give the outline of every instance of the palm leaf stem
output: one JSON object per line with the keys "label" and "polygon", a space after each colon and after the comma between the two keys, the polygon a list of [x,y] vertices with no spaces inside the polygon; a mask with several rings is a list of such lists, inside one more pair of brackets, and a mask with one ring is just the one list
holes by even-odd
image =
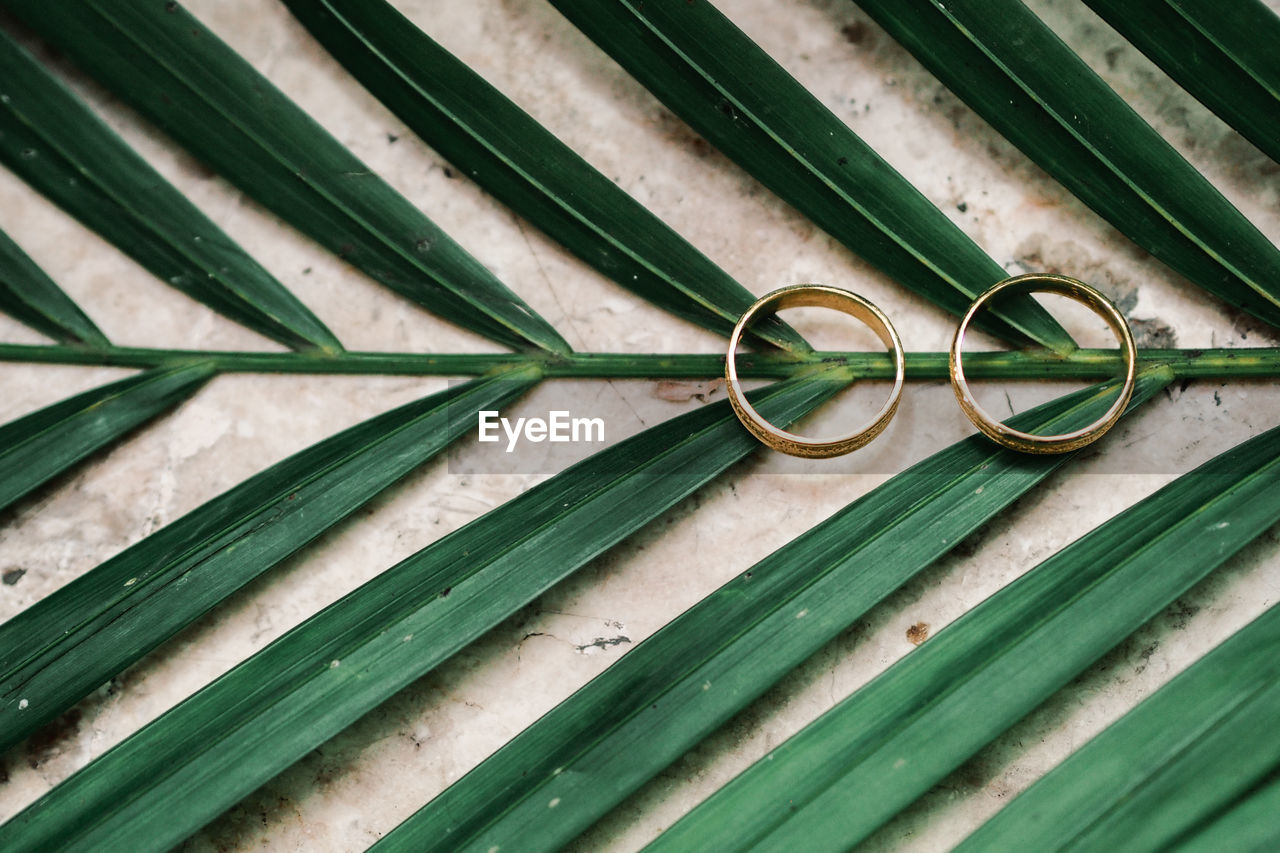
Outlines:
{"label": "palm leaf stem", "polygon": [[[59,345],[0,344],[0,361],[148,368],[177,366],[195,362],[207,363],[220,373],[266,373],[473,376],[504,368],[535,364],[545,378],[714,378],[724,374],[724,356],[700,353],[646,354],[593,352],[559,355],[500,353],[403,353],[345,351],[339,354],[134,348],[124,347],[93,348]],[[973,352],[965,355],[965,374],[971,378],[1004,379],[1107,379],[1117,374],[1122,362],[1115,349],[1079,349],[1066,356],[1046,351]],[[1166,363],[1178,378],[1280,378],[1280,347],[1142,350],[1138,352],[1139,368]],[[750,379],[782,379],[818,364],[847,366],[856,378],[870,379],[891,378],[893,367],[887,352],[819,352],[803,355],[772,353],[742,353],[738,357],[739,374]],[[948,352],[906,352],[907,379],[928,381],[948,378]]]}

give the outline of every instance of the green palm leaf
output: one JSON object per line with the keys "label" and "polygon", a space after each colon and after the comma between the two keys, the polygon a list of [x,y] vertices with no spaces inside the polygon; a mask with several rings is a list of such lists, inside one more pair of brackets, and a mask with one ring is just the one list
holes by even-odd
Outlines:
{"label": "green palm leaf", "polygon": [[0,627],[0,749],[11,746],[184,627],[240,587],[284,560],[473,427],[477,410],[497,408],[538,382],[537,371],[527,368],[476,380],[365,421],[273,465],[47,596]]}
{"label": "green palm leaf", "polygon": [[536,346],[559,353],[570,349],[557,332],[473,258],[333,138],[177,3],[159,4],[142,0],[95,0],[53,6],[29,0],[4,0],[4,4],[44,37],[66,51],[98,79],[255,200],[383,284],[449,320],[515,347]]}
{"label": "green palm leaf", "polygon": [[[1000,266],[709,3],[646,3],[633,0],[551,0],[554,6],[682,119],[771,190],[849,248],[910,289],[961,316],[973,297],[1007,275]],[[1024,298],[1009,301],[979,320],[982,327],[1011,341],[1036,341],[1059,351],[1072,348],[1070,337],[1035,303]]]}
{"label": "green palm leaf", "polygon": [[[476,745],[521,718],[515,683],[495,688],[505,707],[463,714],[459,739],[436,729],[436,716],[480,698],[474,684],[499,674],[489,666],[442,662],[757,447],[722,404],[664,423],[518,495],[373,579],[138,731],[128,721],[168,702],[181,686],[161,678],[111,698],[97,696],[42,730],[32,729],[136,660],[141,674],[161,663],[146,653],[207,609],[242,618],[226,599],[470,427],[480,407],[494,407],[547,377],[713,378],[723,372],[722,356],[689,353],[571,353],[555,332],[178,5],[163,0],[4,1],[110,88],[238,185],[367,272],[447,316],[519,349],[517,352],[209,352],[76,344],[0,345],[0,360],[143,367],[157,370],[129,381],[223,373],[469,375],[483,379],[381,416],[296,454],[113,557],[90,534],[56,542],[45,530],[90,529],[102,511],[127,523],[133,506],[167,501],[173,472],[141,485],[142,502],[119,499],[140,486],[111,476],[81,493],[25,502],[4,535],[0,604],[12,613],[26,572],[45,585],[70,565],[103,563],[0,627],[0,848],[165,849],[286,768],[294,768],[256,796],[300,820],[242,819],[253,799],[236,808],[200,842],[210,846],[290,845],[292,832],[348,850],[369,842],[424,799],[399,774],[424,788],[479,761]],[[1065,460],[1011,457],[976,437],[896,478],[713,593],[432,803],[386,844],[415,843],[431,826],[452,829],[450,843],[488,850],[489,830],[502,833],[504,850],[544,847],[567,841],[793,667],[855,617]],[[805,850],[879,826],[1279,513],[1280,438],[1235,449],[1221,476],[1189,476],[1060,553],[936,637],[825,718],[795,780],[760,803],[738,801],[757,769],[699,810],[661,844],[695,831],[706,814],[723,808],[727,827],[778,822]],[[955,310],[1004,271],[894,174],[830,113],[707,4],[560,1],[559,5],[712,141],[846,243]],[[383,5],[288,0],[374,91],[495,193],[622,284],[721,330],[743,292],[686,243],[600,180],[544,130]],[[1252,329],[1224,329],[1219,305],[1171,305],[1163,321],[1225,336],[1228,350],[1145,350],[1141,365],[1166,364],[1180,384],[1145,417],[1178,425],[1127,440],[1184,458],[1201,422],[1225,435],[1270,417],[1270,387],[1190,383],[1192,378],[1276,377],[1278,351],[1230,349]],[[780,460],[759,457],[722,491],[700,493],[687,573],[747,562],[739,536],[778,511],[795,535],[815,501],[834,507],[825,478],[764,480]],[[335,70],[280,8],[211,1],[227,36],[254,40],[295,85],[301,76],[335,128],[358,135],[355,123],[387,119],[373,101],[324,76]],[[408,731],[380,739],[372,775],[343,766],[350,741],[315,751],[325,777],[300,759],[421,673],[448,682],[467,673],[444,706],[408,709],[432,730],[417,758],[380,763]],[[767,352],[742,356],[751,376],[788,380],[763,391],[766,412],[782,423],[818,404],[851,377],[885,377],[885,353]],[[504,72],[546,74],[535,64],[568,28],[547,8],[441,4],[416,8],[440,33],[471,25]],[[653,528],[606,558],[611,581],[640,583],[613,603],[608,589],[557,588],[536,608],[539,623],[580,617],[555,611],[565,602],[597,595],[643,633],[668,616],[670,571],[653,550],[683,543]],[[991,327],[1016,340],[1039,339],[1060,351],[973,353],[972,375],[1000,379],[1113,377],[1119,360],[1112,351],[1073,350],[1060,328],[1037,309]],[[1280,784],[1262,774],[1273,744],[1248,755],[1250,784],[1226,785],[1177,839],[1199,849],[1266,844]],[[742,24],[770,26],[784,62],[808,63],[826,98],[843,97],[848,52],[823,5],[799,11],[774,3],[743,10]],[[577,53],[557,81],[575,75],[581,89],[534,92],[552,110],[588,109],[610,96],[613,71],[572,33],[560,44]],[[100,408],[71,407],[41,443],[6,454],[23,477],[96,435]],[[869,458],[896,464],[950,431],[962,416],[907,398],[896,433],[908,439]],[[511,651],[524,674],[535,672],[558,697],[601,662],[561,657],[571,644],[522,644]],[[256,376],[222,377],[210,393],[249,391],[235,400],[236,438],[253,436],[252,398],[298,407]],[[1246,717],[1215,717],[1226,725],[1189,773],[1250,746]],[[105,155],[90,148],[49,175],[78,180],[66,203],[99,207],[75,169],[100,176]],[[732,224],[735,203],[752,206],[758,187],[742,186],[741,197],[686,200],[703,206],[693,227]],[[633,339],[626,321],[585,302],[569,313],[622,345]],[[454,474],[419,484],[435,505],[491,487]],[[1102,392],[1079,392],[1023,418],[1082,418]],[[1002,545],[1024,540],[1038,555],[1047,536],[1036,526],[1054,507],[1038,504]],[[948,354],[912,352],[908,379],[946,379]],[[1005,210],[975,208],[977,228],[1018,232],[1022,222]],[[211,439],[200,459],[218,463],[220,423],[178,436],[182,444]],[[5,369],[2,379],[15,383],[56,380],[69,368]],[[113,289],[85,305],[120,328],[123,304]],[[871,55],[887,89],[904,59],[892,46]],[[1254,73],[1268,61],[1256,45],[1234,45],[1225,52]],[[383,705],[352,733],[395,726],[398,708]],[[372,807],[367,785],[396,785],[392,814]],[[358,796],[359,821],[341,827],[326,810]],[[600,829],[648,812],[651,795],[630,802]],[[121,210],[147,210],[137,187],[120,185]],[[109,118],[120,107],[87,84],[84,97]],[[869,809],[843,826],[857,779]],[[903,335],[923,334],[936,316],[902,319]],[[1234,257],[1212,258],[1205,272],[1226,281]],[[75,123],[82,105],[53,116],[43,132]],[[923,131],[920,143],[946,145],[945,121]],[[229,651],[202,638],[195,654],[226,659]],[[112,463],[137,464],[139,442],[127,443]],[[1170,376],[1163,368],[1143,379],[1145,397]],[[97,244],[67,244],[91,268]],[[261,591],[241,603],[269,609],[275,592]],[[1110,824],[1104,840],[1116,847],[1128,819]],[[905,99],[933,90],[931,80],[898,90]],[[798,816],[770,811],[794,794]],[[1148,803],[1176,776],[1154,776]],[[342,397],[346,405],[367,405],[368,389]],[[713,395],[712,382],[673,389]],[[104,740],[118,746],[84,766]],[[809,247],[845,258],[823,239]]]}
{"label": "green palm leaf", "polygon": [[1280,56],[1273,46],[1280,43],[1280,17],[1258,0],[1238,0],[1226,7],[1203,0],[1084,0],[1088,5],[1192,94],[1273,159],[1280,163],[1280,133],[1276,127],[1276,117],[1280,112]]}
{"label": "green palm leaf", "polygon": [[[293,630],[136,734],[0,827],[0,849],[77,846],[88,850],[108,843],[135,849],[166,849],[401,688],[459,650],[528,601],[683,498],[758,446],[724,401],[662,423],[588,458],[401,562]],[[825,400],[849,380],[837,370],[774,384],[752,398],[759,411],[776,423],[788,423]]]}
{"label": "green palm leaf", "polygon": [[6,507],[98,450],[115,442],[142,424],[170,409],[189,397],[215,374],[208,364],[198,363],[170,369],[154,369],[80,394],[0,426],[0,509]]}
{"label": "green palm leaf", "polygon": [[[973,436],[915,465],[761,561],[658,632],[381,840],[376,850],[556,850],[821,647],[827,641],[1068,460],[1066,456],[1029,457],[1004,450],[981,436]],[[1018,429],[1058,433],[1086,425],[1101,415],[1113,400],[1118,386],[1111,382],[1064,397],[1019,416]],[[1172,380],[1167,368],[1145,373],[1131,406],[1138,406]]]}
{"label": "green palm leaf", "polygon": [[664,833],[648,850],[844,850],[861,840],[1280,518],[1280,428],[1275,428],[1213,459],[1081,538],[987,600],[762,759]]}
{"label": "green palm leaf", "polygon": [[4,233],[0,231],[0,309],[34,329],[60,341],[104,347],[109,343],[103,334],[64,291],[54,282]]}
{"label": "green palm leaf", "polygon": [[1280,251],[1054,34],[1018,0],[953,0],[857,0],[858,4],[976,112],[1087,205],[1146,250],[1207,291],[1273,325],[1280,326]]}
{"label": "green palm leaf", "polygon": [[[476,182],[607,277],[682,318],[727,335],[755,297],[652,214],[386,3],[366,0],[288,0],[289,9],[344,66],[425,141]],[[776,321],[753,328],[758,338],[788,349],[808,349],[791,329]]]}
{"label": "green palm leaf", "polygon": [[1275,607],[1243,629],[1082,748],[1007,806],[959,848],[966,853],[982,850],[1103,850],[1122,837],[1127,852],[1167,850],[1178,838],[1251,789],[1280,763],[1280,740],[1274,737],[1275,722],[1280,719],[1280,606]]}
{"label": "green palm leaf", "polygon": [[240,323],[295,348],[342,349],[336,338],[309,310],[141,158],[85,104],[8,36],[0,31],[0,78],[5,91],[0,97],[0,161],[51,200],[104,237],[164,281]]}

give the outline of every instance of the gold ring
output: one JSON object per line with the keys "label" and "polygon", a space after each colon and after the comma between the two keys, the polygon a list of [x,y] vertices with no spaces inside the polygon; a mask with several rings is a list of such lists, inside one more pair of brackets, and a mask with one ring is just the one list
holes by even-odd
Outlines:
{"label": "gold ring", "polygon": [[[1102,436],[1120,418],[1134,390],[1136,365],[1136,347],[1129,325],[1115,305],[1097,290],[1075,279],[1055,274],[1026,274],[1001,281],[980,295],[969,308],[956,331],[950,350],[949,365],[951,384],[961,408],[979,430],[1001,445],[1024,452],[1041,454],[1064,453],[1088,445]],[[964,376],[962,358],[964,337],[972,319],[982,307],[994,297],[1005,292],[1041,292],[1056,293],[1085,304],[1108,324],[1120,343],[1125,361],[1125,379],[1118,398],[1103,416],[1090,425],[1071,432],[1053,435],[1035,435],[1014,429],[994,419],[978,405]]]}
{"label": "gold ring", "polygon": [[[847,290],[820,284],[800,284],[781,288],[765,295],[752,304],[737,322],[729,341],[725,375],[730,402],[738,418],[749,431],[769,447],[790,455],[809,458],[828,458],[848,453],[867,444],[884,430],[896,411],[902,392],[905,370],[905,355],[900,339],[886,315],[870,302]],[[852,316],[866,323],[893,353],[895,364],[895,380],[889,399],[870,423],[855,431],[831,440],[814,440],[782,429],[767,421],[745,398],[737,373],[736,350],[744,331],[760,316],[767,316],[784,309],[796,307],[826,307]]]}

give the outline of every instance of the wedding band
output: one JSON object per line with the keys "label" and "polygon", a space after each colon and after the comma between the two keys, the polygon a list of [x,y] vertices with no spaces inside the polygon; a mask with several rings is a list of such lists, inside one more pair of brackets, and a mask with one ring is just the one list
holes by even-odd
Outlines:
{"label": "wedding band", "polygon": [[[730,403],[742,424],[763,443],[776,450],[790,455],[809,458],[826,458],[846,454],[867,444],[884,430],[896,411],[902,392],[905,370],[905,355],[900,339],[886,315],[870,302],[847,290],[820,284],[800,284],[781,288],[763,296],[748,308],[735,325],[729,341],[725,375]],[[877,415],[866,426],[832,440],[815,440],[784,430],[767,421],[746,399],[737,373],[736,350],[743,333],[757,318],[795,307],[817,307],[830,308],[857,318],[869,326],[893,354],[895,366],[894,384],[889,398]]]}
{"label": "wedding band", "polygon": [[[1097,290],[1075,279],[1055,274],[1027,274],[1001,281],[980,295],[969,308],[958,327],[950,349],[949,368],[952,386],[959,404],[967,416],[980,431],[1001,445],[1027,453],[1047,454],[1068,452],[1090,444],[1107,432],[1121,416],[1134,390],[1136,366],[1136,346],[1128,324],[1116,306]],[[962,353],[965,334],[974,316],[993,298],[1004,293],[1028,293],[1032,292],[1056,293],[1082,303],[1103,319],[1117,337],[1125,362],[1124,382],[1117,399],[1104,415],[1092,424],[1071,432],[1053,435],[1035,435],[1014,429],[996,420],[979,406],[970,389],[963,372]]]}

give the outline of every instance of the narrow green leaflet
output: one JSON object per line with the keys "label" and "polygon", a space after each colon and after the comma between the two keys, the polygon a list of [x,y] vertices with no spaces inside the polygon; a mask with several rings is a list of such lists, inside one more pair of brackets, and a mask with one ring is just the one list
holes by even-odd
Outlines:
{"label": "narrow green leaflet", "polygon": [[1280,112],[1280,24],[1280,18],[1260,0],[1236,0],[1227,6],[1207,0],[1084,0],[1099,15],[1162,68],[1183,87],[1273,159],[1280,163],[1280,132],[1276,126]]}
{"label": "narrow green leaflet", "polygon": [[[722,401],[657,425],[576,464],[394,566],[271,644],[77,773],[0,828],[0,850],[95,849],[165,850],[417,677],[422,675],[561,579],[760,446]],[[842,370],[774,383],[752,398],[758,409],[775,423],[787,423],[819,404],[849,380]]]}
{"label": "narrow green leaflet", "polygon": [[[690,126],[784,200],[852,250],[907,287],[960,316],[975,296],[1008,275],[950,220],[708,2],[641,2],[637,0],[550,0],[555,7]],[[983,318],[985,329],[1015,342],[1034,341],[1064,352],[1074,346],[1064,331],[1030,297],[1009,301]]]}
{"label": "narrow green leaflet", "polygon": [[1170,848],[1178,853],[1221,853],[1228,850],[1237,853],[1271,853],[1280,848],[1280,772],[1264,785],[1238,801],[1231,809],[1195,834]]}
{"label": "narrow green leaflet", "polygon": [[1280,251],[1018,0],[857,0],[858,4],[976,112],[1087,205],[1146,250],[1207,291],[1273,325],[1280,325]]}
{"label": "narrow green leaflet", "polygon": [[[1028,456],[1005,450],[981,436],[970,437],[913,466],[750,568],[670,623],[525,731],[376,844],[376,851],[487,850],[553,851],[562,846],[820,648],[836,634],[1061,465],[1069,456]],[[1081,427],[1099,417],[1116,397],[1115,382],[1071,394],[1019,416],[1015,425],[1024,430],[1059,432]],[[1137,407],[1171,380],[1167,368],[1144,373],[1130,407]]]}
{"label": "narrow green leaflet", "polygon": [[176,2],[148,0],[94,0],[51,4],[37,0],[3,0],[3,4],[43,37],[67,53],[98,80],[259,203],[375,279],[447,319],[515,348],[534,346],[561,353],[570,349],[553,328],[452,240]]}
{"label": "narrow green leaflet", "polygon": [[0,510],[6,507],[98,450],[113,443],[144,423],[172,408],[190,396],[216,373],[212,367],[202,363],[170,369],[153,369],[85,392],[0,426]]}
{"label": "narrow green leaflet", "polygon": [[1280,742],[1275,727],[1280,718],[1280,607],[1273,608],[1192,666],[1051,771],[968,838],[959,851],[1038,850],[1124,850],[1128,853],[1165,850],[1176,840],[1251,789],[1280,764]]}
{"label": "narrow green leaflet", "polygon": [[5,33],[0,30],[0,162],[161,279],[234,320],[294,348],[342,349],[330,331],[298,300],[150,166],[74,94]]}
{"label": "narrow green leaflet", "polygon": [[1077,540],[969,612],[748,769],[659,837],[649,850],[772,850],[843,851],[867,836],[1280,518],[1280,428],[1275,428],[1217,457]]}
{"label": "narrow green leaflet", "polygon": [[[62,342],[95,346],[108,346],[108,340],[67,294],[54,282],[4,233],[0,231],[0,310],[38,331]],[[4,144],[0,133],[0,147]]]}
{"label": "narrow green leaflet", "polygon": [[8,748],[132,663],[236,590],[282,561],[472,428],[479,409],[495,409],[537,383],[538,372],[528,367],[478,379],[379,415],[316,444],[259,473],[74,580],[0,626],[0,750]]}
{"label": "narrow green leaflet", "polygon": [[[286,0],[286,4],[314,36],[358,79],[420,137],[488,191],[610,279],[684,319],[727,335],[756,297],[490,85],[382,0]],[[800,337],[776,320],[753,330],[757,336],[787,349],[808,349]]]}

